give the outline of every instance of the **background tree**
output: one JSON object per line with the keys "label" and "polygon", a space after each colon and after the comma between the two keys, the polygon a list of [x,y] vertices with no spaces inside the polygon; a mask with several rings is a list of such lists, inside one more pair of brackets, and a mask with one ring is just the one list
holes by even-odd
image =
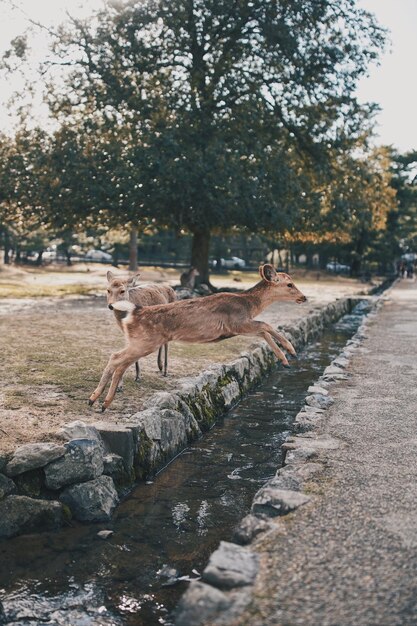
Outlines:
{"label": "background tree", "polygon": [[[288,169],[285,146],[309,156],[311,161],[320,163],[329,143],[336,148],[347,143],[364,118],[352,95],[356,82],[383,44],[384,34],[370,14],[358,8],[352,0],[338,2],[294,0],[289,3],[223,0],[146,0],[141,3],[128,2],[111,4],[88,23],[74,20],[71,28],[63,28],[54,50],[61,64],[66,64],[71,57],[78,60],[60,92],[55,85],[48,99],[55,114],[85,119],[92,111],[117,120],[141,149],[146,146],[143,176],[146,202],[127,203],[131,223],[142,219],[142,212],[178,228],[185,226],[193,233],[192,262],[207,280],[209,240],[213,227],[247,225],[266,223],[267,215],[274,215],[272,226],[286,221],[282,189],[277,199],[271,188],[278,183],[266,175],[271,149],[282,156],[279,171]],[[292,205],[303,191],[302,187],[292,197]],[[249,177],[241,176],[249,169]]]}

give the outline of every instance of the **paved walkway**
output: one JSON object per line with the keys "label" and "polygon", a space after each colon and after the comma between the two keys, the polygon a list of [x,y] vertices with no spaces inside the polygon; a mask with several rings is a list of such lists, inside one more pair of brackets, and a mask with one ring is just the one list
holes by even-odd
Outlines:
{"label": "paved walkway", "polygon": [[404,280],[389,292],[389,299],[369,326],[367,339],[349,366],[353,377],[331,390],[336,402],[329,411],[325,431],[343,442],[340,448],[327,454],[329,462],[322,481],[316,487],[316,500],[278,523],[276,532],[260,540],[256,548],[261,556],[261,572],[250,609],[235,622],[240,626],[417,626],[417,283]]}

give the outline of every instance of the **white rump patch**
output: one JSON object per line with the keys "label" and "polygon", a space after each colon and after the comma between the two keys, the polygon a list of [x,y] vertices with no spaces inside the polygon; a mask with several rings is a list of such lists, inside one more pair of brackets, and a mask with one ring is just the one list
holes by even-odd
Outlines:
{"label": "white rump patch", "polygon": [[135,310],[136,306],[136,305],[129,301],[125,300],[121,300],[116,302],[112,305],[114,310],[120,311],[131,312]]}

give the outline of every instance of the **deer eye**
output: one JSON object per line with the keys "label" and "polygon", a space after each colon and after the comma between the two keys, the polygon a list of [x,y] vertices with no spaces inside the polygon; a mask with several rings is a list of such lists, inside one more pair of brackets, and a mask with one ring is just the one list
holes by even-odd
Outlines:
{"label": "deer eye", "polygon": [[121,294],[125,293],[125,289],[123,289],[121,290],[120,291]]}
{"label": "deer eye", "polygon": [[289,287],[287,288],[291,288],[295,286],[294,285],[293,283],[289,283],[287,286]]}

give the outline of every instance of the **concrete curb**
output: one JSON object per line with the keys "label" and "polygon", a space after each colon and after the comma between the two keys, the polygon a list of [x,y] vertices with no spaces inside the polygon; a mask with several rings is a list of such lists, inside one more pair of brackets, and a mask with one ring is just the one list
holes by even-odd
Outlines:
{"label": "concrete curb", "polygon": [[[370,310],[364,317],[357,331],[340,353],[328,366],[315,384],[308,388],[305,403],[295,418],[294,433],[282,446],[285,452],[283,466],[277,469],[276,476],[263,485],[254,496],[251,511],[236,528],[233,539],[235,543],[227,544],[223,541],[210,558],[207,566],[202,575],[203,582],[192,582],[180,601],[176,610],[176,626],[226,625],[231,623],[249,604],[256,577],[253,573],[254,564],[257,569],[258,554],[248,546],[261,534],[273,530],[273,518],[293,512],[314,498],[304,491],[305,485],[323,470],[326,459],[326,452],[345,444],[341,441],[318,433],[326,417],[326,409],[334,403],[330,393],[331,387],[336,381],[348,379],[349,375],[346,371],[349,362],[366,336],[367,325],[375,317],[385,298],[385,294],[368,299]],[[238,576],[233,584],[236,565],[229,557],[232,552],[231,546],[241,551],[238,560],[240,564]],[[213,562],[223,564],[222,576],[213,580],[207,575],[213,568]],[[243,591],[239,581],[248,580]],[[250,563],[249,572],[245,571],[245,563]],[[221,584],[222,579],[228,581],[227,587]]]}
{"label": "concrete curb", "polygon": [[[262,380],[276,365],[275,358],[268,346],[261,344],[232,362],[213,366],[196,377],[182,379],[175,393],[156,393],[148,402],[146,408],[122,423],[105,421],[88,424],[78,421],[64,426],[58,434],[63,441],[62,447],[55,444],[27,444],[18,448],[10,455],[0,455],[0,499],[4,511],[13,510],[12,500],[24,495],[32,507],[34,499],[38,507],[44,505],[46,518],[50,501],[55,501],[61,508],[60,524],[72,516],[82,521],[101,521],[108,518],[117,505],[120,495],[124,496],[132,489],[136,481],[154,475],[193,441],[211,428],[219,416],[225,413]],[[298,349],[320,334],[324,328],[351,310],[362,297],[339,299],[293,324],[279,327]],[[10,520],[4,519],[0,523],[0,537],[8,537],[27,532],[27,527],[17,519]],[[63,488],[74,494],[83,491],[83,497],[76,502],[63,496]],[[108,477],[105,490],[99,479],[100,475]],[[315,410],[320,411],[312,405],[307,412],[310,419]],[[84,484],[84,490],[74,490],[73,486]],[[46,525],[40,525],[38,530],[43,530]]]}

